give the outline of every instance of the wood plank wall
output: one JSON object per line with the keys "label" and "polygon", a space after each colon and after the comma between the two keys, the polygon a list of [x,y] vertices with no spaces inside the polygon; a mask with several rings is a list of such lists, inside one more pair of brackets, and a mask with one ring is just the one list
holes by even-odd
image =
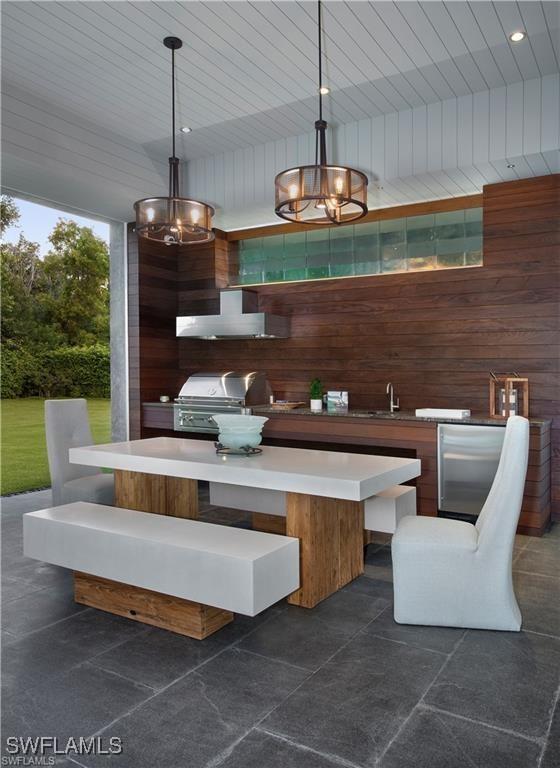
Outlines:
{"label": "wood plank wall", "polygon": [[[151,435],[141,429],[141,403],[158,401],[160,395],[169,395],[171,399],[176,397],[185,377],[179,366],[179,346],[175,334],[180,297],[189,296],[189,302],[182,301],[181,312],[198,313],[219,312],[218,288],[227,285],[228,273],[227,244],[224,237],[219,236],[215,243],[197,246],[171,247],[137,238],[133,225],[128,226],[128,297],[129,351],[129,429],[131,439]],[[197,367],[196,359],[192,359],[184,352],[184,365]]]}
{"label": "wood plank wall", "polygon": [[516,370],[522,369],[530,380],[530,415],[553,418],[551,434],[551,510],[553,519],[560,519],[560,241],[560,174],[550,176],[491,185],[484,188],[483,205],[484,258],[485,264],[502,270],[513,292],[519,295],[518,301],[509,301],[507,315],[511,328],[503,338],[504,348],[511,347],[508,365]]}
{"label": "wood plank wall", "polygon": [[130,224],[127,231],[128,254],[128,283],[129,409],[129,432],[131,440],[141,437],[141,403],[158,400],[161,394],[169,394],[172,398],[176,396],[181,376],[178,364],[178,345],[175,333],[175,321],[178,305],[177,275],[178,250],[144,240],[139,241],[134,231],[134,226]]}
{"label": "wood plank wall", "polygon": [[[517,371],[531,380],[531,416],[553,417],[553,510],[560,519],[560,410],[559,373],[560,175],[549,176],[491,185],[484,188],[484,266],[474,268],[263,286],[257,287],[261,309],[291,316],[291,338],[282,340],[216,341],[179,340],[180,380],[197,370],[260,369],[267,373],[277,398],[307,399],[308,381],[319,375],[327,389],[349,389],[351,407],[384,408],[387,403],[384,386],[391,380],[404,411],[422,406],[471,408],[474,413],[488,413],[488,371]],[[217,266],[209,255],[195,248],[180,264],[179,314],[217,312],[218,295],[210,273]],[[220,239],[218,253],[223,256],[224,243]],[[224,284],[223,270],[219,272],[220,284]]]}

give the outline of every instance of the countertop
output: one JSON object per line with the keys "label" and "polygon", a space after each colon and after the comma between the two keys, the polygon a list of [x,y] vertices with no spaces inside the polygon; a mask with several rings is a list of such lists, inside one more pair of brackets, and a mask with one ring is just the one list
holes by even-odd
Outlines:
{"label": "countertop", "polygon": [[[312,416],[318,418],[343,418],[388,420],[467,424],[497,426],[505,425],[506,418],[494,418],[481,414],[475,414],[468,418],[457,419],[437,417],[416,417],[413,411],[398,411],[391,414],[389,411],[380,411],[360,409],[350,409],[346,412],[327,412],[325,408],[320,412],[314,412],[307,408],[300,408],[285,410],[278,409],[263,405],[252,407],[255,414],[282,416]],[[531,418],[529,423],[533,426],[541,427],[550,425],[551,419],[539,419]],[[171,408],[174,403],[148,402],[142,404],[150,407],[155,406],[165,408]]]}
{"label": "countertop", "polygon": [[[473,415],[467,418],[431,417],[418,417],[411,411],[397,411],[393,413],[386,411],[370,411],[361,409],[350,409],[346,412],[327,412],[325,408],[320,412],[314,412],[306,408],[301,408],[286,410],[276,409],[269,406],[253,407],[254,414],[287,415],[300,415],[320,417],[375,419],[445,423],[458,423],[496,426],[505,425],[506,418],[492,418],[486,415]],[[551,424],[549,419],[530,419],[531,425],[540,426]]]}
{"label": "countertop", "polygon": [[361,501],[394,485],[400,484],[420,476],[421,466],[419,459],[267,446],[263,453],[250,457],[235,455],[218,455],[212,442],[176,437],[160,437],[117,443],[71,448],[69,452],[70,462],[82,465],[156,474],[167,476],[219,482],[252,487],[330,497],[355,501]]}

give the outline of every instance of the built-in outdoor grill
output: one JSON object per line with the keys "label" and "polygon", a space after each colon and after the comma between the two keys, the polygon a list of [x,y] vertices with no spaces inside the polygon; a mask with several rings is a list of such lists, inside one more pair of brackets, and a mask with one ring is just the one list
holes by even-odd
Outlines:
{"label": "built-in outdoor grill", "polygon": [[212,418],[213,413],[242,413],[243,409],[268,403],[271,392],[265,373],[253,372],[244,373],[234,372],[224,372],[222,373],[196,373],[189,377],[183,386],[174,405],[174,430],[179,431],[217,433],[218,429]]}

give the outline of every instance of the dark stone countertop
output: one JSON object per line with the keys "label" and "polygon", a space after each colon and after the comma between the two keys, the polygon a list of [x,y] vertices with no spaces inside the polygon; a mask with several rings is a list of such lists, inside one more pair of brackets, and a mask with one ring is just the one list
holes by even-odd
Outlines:
{"label": "dark stone countertop", "polygon": [[[350,418],[408,421],[467,424],[497,426],[503,426],[506,422],[506,418],[492,418],[487,415],[473,415],[467,418],[455,419],[447,417],[418,417],[411,411],[398,411],[394,412],[358,409],[350,409],[346,412],[329,412],[325,409],[320,412],[314,412],[306,408],[300,408],[283,410],[266,406],[255,406],[252,412],[260,414],[268,414],[277,416],[294,415],[312,416],[317,418],[326,417],[339,418],[343,417]],[[532,426],[544,426],[550,424],[550,419],[529,419]]]}
{"label": "dark stone countertop", "polygon": [[[345,418],[378,420],[409,421],[447,423],[499,426],[505,425],[507,419],[501,418],[492,418],[487,415],[473,415],[467,418],[457,419],[446,417],[418,417],[411,411],[399,411],[392,413],[380,410],[350,409],[346,412],[329,412],[325,409],[321,412],[314,412],[307,408],[286,409],[286,410],[274,408],[268,405],[253,406],[253,412],[257,414],[279,416],[312,416],[318,418]],[[550,426],[551,419],[538,419],[530,418],[531,426]],[[143,403],[142,405],[169,408],[173,406],[173,402],[165,403],[156,401]]]}

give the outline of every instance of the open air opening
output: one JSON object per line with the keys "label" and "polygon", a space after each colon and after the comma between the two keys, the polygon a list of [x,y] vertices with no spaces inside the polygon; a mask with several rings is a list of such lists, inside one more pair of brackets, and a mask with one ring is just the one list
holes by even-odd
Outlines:
{"label": "open air opening", "polygon": [[87,398],[93,437],[98,442],[109,442],[111,434],[110,311],[109,250],[110,224],[13,196],[3,195],[1,210],[2,247],[2,352],[1,367],[2,435],[1,441],[3,465],[1,484],[2,495],[48,487],[50,483],[45,440],[44,400],[55,398]]}

